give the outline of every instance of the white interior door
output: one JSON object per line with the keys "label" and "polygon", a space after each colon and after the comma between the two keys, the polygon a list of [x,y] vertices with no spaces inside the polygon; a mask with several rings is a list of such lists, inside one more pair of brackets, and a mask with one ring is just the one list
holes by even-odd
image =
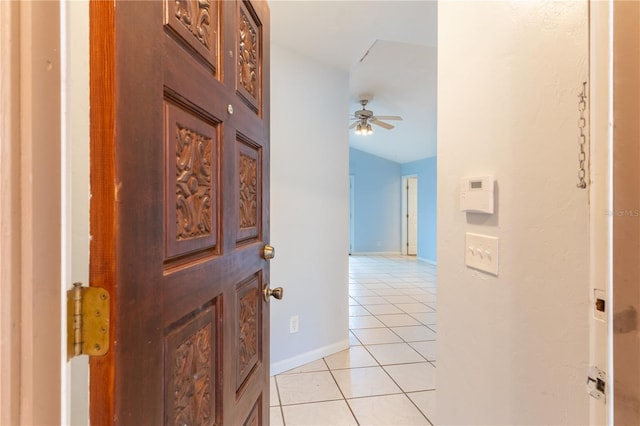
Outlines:
{"label": "white interior door", "polygon": [[354,176],[350,174],[349,179],[349,252],[350,256],[354,251],[355,233],[355,205],[354,182]]}
{"label": "white interior door", "polygon": [[417,255],[418,243],[417,241],[418,237],[418,182],[417,177],[409,177],[407,180],[407,245],[407,255]]}

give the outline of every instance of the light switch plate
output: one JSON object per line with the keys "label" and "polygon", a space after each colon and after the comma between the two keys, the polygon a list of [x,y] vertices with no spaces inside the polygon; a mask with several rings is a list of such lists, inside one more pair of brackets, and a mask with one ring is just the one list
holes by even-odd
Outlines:
{"label": "light switch plate", "polygon": [[498,275],[499,247],[499,238],[485,235],[470,233],[466,233],[465,246],[465,262],[466,266],[496,275]]}

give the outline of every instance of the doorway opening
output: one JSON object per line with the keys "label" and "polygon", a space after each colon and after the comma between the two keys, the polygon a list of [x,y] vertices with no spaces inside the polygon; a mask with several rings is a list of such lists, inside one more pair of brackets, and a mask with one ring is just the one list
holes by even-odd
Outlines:
{"label": "doorway opening", "polygon": [[349,177],[349,256],[354,252],[355,232],[355,194],[354,190],[355,178],[352,174]]}
{"label": "doorway opening", "polygon": [[402,210],[401,214],[402,222],[402,234],[401,251],[403,255],[413,256],[417,256],[418,250],[418,177],[415,175],[402,176],[402,186],[401,190],[402,196]]}

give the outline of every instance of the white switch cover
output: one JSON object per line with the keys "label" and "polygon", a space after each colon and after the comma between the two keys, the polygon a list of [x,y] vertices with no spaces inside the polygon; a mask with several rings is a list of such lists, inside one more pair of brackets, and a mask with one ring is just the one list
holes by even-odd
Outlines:
{"label": "white switch cover", "polygon": [[465,250],[465,262],[466,266],[493,274],[498,276],[499,244],[499,239],[496,237],[471,233],[466,233]]}

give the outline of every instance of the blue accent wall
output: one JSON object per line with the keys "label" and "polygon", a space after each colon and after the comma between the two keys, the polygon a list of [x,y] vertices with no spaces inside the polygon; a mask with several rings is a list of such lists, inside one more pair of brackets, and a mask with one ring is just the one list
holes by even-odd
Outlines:
{"label": "blue accent wall", "polygon": [[401,176],[414,175],[418,176],[418,258],[435,263],[437,259],[436,252],[437,212],[437,157],[432,157],[407,163],[401,165]]}
{"label": "blue accent wall", "polygon": [[349,174],[354,176],[355,225],[353,253],[376,252],[390,252],[399,253],[401,245],[401,164],[372,155],[350,147]]}
{"label": "blue accent wall", "polygon": [[434,263],[437,261],[436,248],[437,218],[437,157],[431,157],[404,164],[400,164],[350,147],[349,174],[354,176],[354,195],[355,227],[353,247],[353,253],[380,252],[391,252],[400,253],[401,247],[402,176],[415,175],[418,179],[418,258]]}

